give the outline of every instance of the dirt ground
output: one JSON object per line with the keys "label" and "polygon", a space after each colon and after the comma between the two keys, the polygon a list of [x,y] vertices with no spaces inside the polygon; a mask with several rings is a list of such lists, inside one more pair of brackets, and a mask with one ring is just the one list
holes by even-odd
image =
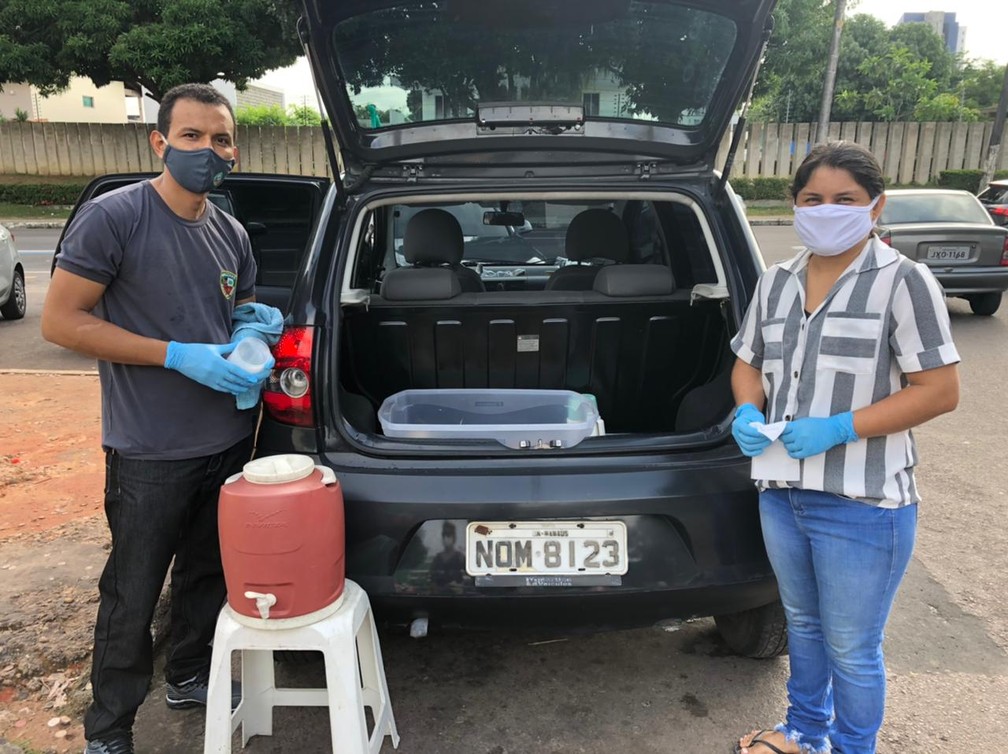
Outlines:
{"label": "dirt ground", "polygon": [[0,373],[0,458],[0,749],[5,740],[33,753],[77,751],[84,745],[80,718],[90,696],[87,682],[94,616],[97,605],[97,582],[108,547],[108,535],[102,511],[103,455],[100,446],[100,403],[98,375],[19,374]]}

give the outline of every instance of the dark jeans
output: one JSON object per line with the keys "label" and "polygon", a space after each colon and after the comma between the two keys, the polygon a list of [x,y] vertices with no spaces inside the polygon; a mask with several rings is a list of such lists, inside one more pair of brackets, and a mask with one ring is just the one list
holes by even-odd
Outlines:
{"label": "dark jeans", "polygon": [[99,582],[100,600],[96,624],[92,671],[93,701],[84,718],[85,736],[89,740],[131,729],[137,710],[146,696],[153,674],[152,617],[172,558],[171,587],[170,645],[165,673],[168,682],[179,683],[209,669],[216,618],[226,598],[217,527],[218,494],[227,477],[240,471],[251,455],[252,436],[215,455],[177,461],[131,460],[112,450],[106,453],[105,509],[113,544]]}

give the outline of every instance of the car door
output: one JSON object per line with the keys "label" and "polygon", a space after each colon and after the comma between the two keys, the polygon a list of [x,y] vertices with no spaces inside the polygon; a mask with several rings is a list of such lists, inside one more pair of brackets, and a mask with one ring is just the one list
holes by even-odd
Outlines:
{"label": "car door", "polygon": [[[257,265],[256,294],[257,301],[277,307],[286,315],[292,285],[316,222],[329,181],[325,178],[263,174],[232,173],[219,188],[211,191],[208,199],[216,206],[238,219],[248,234]],[[71,214],[56,249],[58,255],[63,236],[81,205],[88,200],[120,187],[155,177],[154,173],[109,174],[95,179],[86,186]]]}

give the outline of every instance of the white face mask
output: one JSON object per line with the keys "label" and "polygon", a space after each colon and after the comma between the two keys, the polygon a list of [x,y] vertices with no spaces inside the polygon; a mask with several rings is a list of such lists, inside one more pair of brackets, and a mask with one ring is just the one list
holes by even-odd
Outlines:
{"label": "white face mask", "polygon": [[865,206],[826,204],[794,208],[794,230],[804,245],[814,254],[822,256],[833,256],[841,254],[866,238],[875,226],[870,213],[880,198],[876,197],[870,204]]}

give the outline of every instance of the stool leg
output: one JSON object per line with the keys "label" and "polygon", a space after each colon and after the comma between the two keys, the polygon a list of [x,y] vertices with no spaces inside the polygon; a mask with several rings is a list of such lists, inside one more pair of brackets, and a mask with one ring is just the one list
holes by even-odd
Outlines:
{"label": "stool leg", "polygon": [[204,741],[204,754],[230,754],[233,729],[231,703],[231,652],[221,634],[220,626],[218,624],[218,637],[221,641],[215,640],[208,686]]}
{"label": "stool leg", "polygon": [[356,642],[360,665],[360,671],[364,689],[363,694],[364,702],[372,706],[372,712],[375,722],[375,737],[379,749],[385,734],[391,737],[394,748],[398,748],[399,739],[391,705],[380,647],[373,615],[369,609],[357,633]]}
{"label": "stool leg", "polygon": [[242,746],[247,745],[248,740],[255,735],[272,736],[273,709],[275,694],[275,677],[272,650],[258,650],[244,649],[242,653]]}
{"label": "stool leg", "polygon": [[368,752],[368,738],[360,685],[356,652],[352,641],[342,642],[333,639],[324,650],[326,679],[332,743],[332,749],[335,754],[342,752]]}

